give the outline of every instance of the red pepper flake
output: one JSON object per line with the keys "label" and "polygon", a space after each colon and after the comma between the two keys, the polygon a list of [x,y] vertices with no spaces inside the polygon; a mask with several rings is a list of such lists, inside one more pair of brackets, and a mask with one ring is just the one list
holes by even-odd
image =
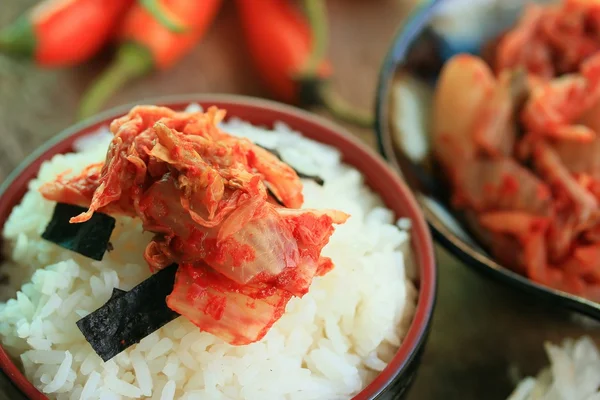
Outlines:
{"label": "red pepper flake", "polygon": [[207,249],[207,253],[205,259],[206,263],[210,265],[214,263],[217,264],[222,264],[226,262],[226,260],[230,260],[233,267],[240,267],[252,261],[256,258],[256,254],[254,248],[247,243],[241,244],[232,237],[228,237],[220,242],[213,238],[205,240],[205,249]]}
{"label": "red pepper flake", "polygon": [[192,303],[201,297],[206,293],[206,289],[199,285],[194,283],[195,284],[191,284],[188,290],[188,300]]}
{"label": "red pepper flake", "polygon": [[507,195],[513,195],[517,194],[519,190],[519,186],[520,186],[518,181],[514,176],[510,175],[505,175],[503,178],[501,186],[501,193]]}
{"label": "red pepper flake", "polygon": [[203,311],[205,314],[209,315],[217,321],[221,319],[224,313],[227,304],[227,300],[224,296],[210,295],[208,300],[207,304]]}

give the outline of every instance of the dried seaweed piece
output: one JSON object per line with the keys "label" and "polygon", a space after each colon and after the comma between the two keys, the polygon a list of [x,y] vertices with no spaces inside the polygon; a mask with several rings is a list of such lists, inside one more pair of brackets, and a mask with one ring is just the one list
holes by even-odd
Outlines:
{"label": "dried seaweed piece", "polygon": [[[301,172],[296,169],[292,166],[290,165],[291,168],[295,171],[299,178],[308,179],[312,180],[319,185],[322,186],[324,185],[324,181],[321,177],[313,175],[309,175]],[[275,149],[270,149],[257,144],[255,145],[267,151],[283,161],[280,152]]]}
{"label": "dried seaweed piece", "polygon": [[109,240],[116,223],[116,220],[112,217],[102,213],[94,213],[90,220],[83,223],[73,224],[69,222],[70,219],[86,211],[86,209],[81,207],[63,203],[57,203],[53,215],[44,232],[41,237],[64,248],[75,252],[92,259],[101,261],[108,248]]}
{"label": "dried seaweed piece", "polygon": [[285,207],[285,205],[283,202],[271,188],[269,183],[265,181],[265,185],[267,189],[267,193],[273,198],[278,205]]}
{"label": "dried seaweed piece", "polygon": [[113,288],[113,289],[110,300],[109,301],[122,296],[123,295],[127,293],[127,291],[119,289],[120,288]]}
{"label": "dried seaweed piece", "polygon": [[265,147],[255,143],[255,145],[267,151],[275,156],[281,160],[282,158],[280,153],[278,150]]}
{"label": "dried seaweed piece", "polygon": [[322,186],[324,185],[324,181],[323,178],[320,177],[315,175],[311,175],[305,174],[294,169],[299,177],[304,179],[308,179],[312,180],[319,185]]}
{"label": "dried seaweed piece", "polygon": [[121,352],[179,316],[179,314],[168,307],[166,303],[166,298],[173,290],[177,265],[173,264],[156,273],[126,293],[119,289],[114,289],[111,299],[103,306],[77,322],[78,327],[97,354],[106,362]]}

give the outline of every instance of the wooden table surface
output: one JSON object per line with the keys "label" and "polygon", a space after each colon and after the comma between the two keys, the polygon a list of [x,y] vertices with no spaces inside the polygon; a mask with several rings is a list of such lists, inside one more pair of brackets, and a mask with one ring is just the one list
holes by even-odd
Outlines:
{"label": "wooden table surface", "polygon": [[[547,362],[543,350],[544,340],[559,341],[566,337],[578,337],[584,334],[600,337],[599,328],[584,328],[563,311],[549,308],[522,294],[480,277],[438,247],[437,253],[440,270],[439,291],[433,326],[418,377],[408,397],[415,400],[436,400],[503,399],[510,393],[515,375],[534,373]],[[0,57],[0,181],[32,150],[73,122],[77,102],[84,88],[106,63],[104,56],[84,66],[60,71],[45,71]],[[331,45],[329,51],[336,72],[334,84],[342,95],[357,106],[372,108],[379,66],[395,31],[411,6],[410,0],[329,0],[331,27]],[[229,1],[213,28],[194,52],[170,71],[153,75],[130,84],[111,100],[107,107],[131,102],[154,96],[187,93],[234,93],[258,96],[266,95],[257,78],[246,62],[247,57],[233,7]],[[0,27],[11,20],[35,0],[1,0]],[[0,384],[0,398],[15,400],[21,398],[4,380]],[[371,131],[349,127],[352,132],[371,145],[375,142]]]}

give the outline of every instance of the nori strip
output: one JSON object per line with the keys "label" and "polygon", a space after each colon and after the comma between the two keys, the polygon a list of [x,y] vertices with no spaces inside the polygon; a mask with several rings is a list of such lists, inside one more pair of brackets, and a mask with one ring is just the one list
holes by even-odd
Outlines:
{"label": "nori strip", "polygon": [[285,207],[285,205],[281,199],[274,193],[270,186],[269,182],[264,182],[267,189],[267,192],[276,202],[278,204],[281,206]]}
{"label": "nori strip", "polygon": [[106,362],[121,352],[179,316],[179,314],[169,308],[166,303],[166,297],[172,292],[178,265],[174,264],[159,271],[126,293],[119,289],[115,289],[110,300],[103,306],[77,322],[78,327],[97,354]]}
{"label": "nori strip", "polygon": [[285,204],[273,193],[271,189],[267,188],[268,193],[270,194],[277,204],[283,207],[285,207]]}
{"label": "nori strip", "polygon": [[297,174],[300,178],[303,178],[312,180],[319,185],[322,186],[324,185],[324,181],[323,178],[319,177],[320,176],[308,175],[303,173],[296,170],[295,170]]}
{"label": "nori strip", "polygon": [[113,288],[113,290],[111,296],[109,300],[112,300],[123,295],[127,293],[128,292],[117,288]]}
{"label": "nori strip", "polygon": [[87,209],[77,206],[61,203],[57,203],[53,215],[44,232],[41,237],[64,248],[78,253],[89,258],[96,260],[101,261],[108,247],[109,240],[116,223],[116,220],[112,216],[97,212],[92,215],[91,219],[83,223],[70,224],[69,219],[87,211]]}
{"label": "nori strip", "polygon": [[[300,172],[291,166],[290,166],[296,173],[300,178],[308,179],[312,180],[319,185],[322,186],[324,185],[324,181],[322,177],[311,175],[305,174],[301,172]],[[275,149],[271,149],[255,144],[259,147],[269,152],[278,158],[283,161],[280,153]]]}
{"label": "nori strip", "polygon": [[274,149],[271,149],[260,145],[255,143],[255,145],[267,151],[275,156],[281,160],[282,160],[281,154],[280,154],[278,150]]}

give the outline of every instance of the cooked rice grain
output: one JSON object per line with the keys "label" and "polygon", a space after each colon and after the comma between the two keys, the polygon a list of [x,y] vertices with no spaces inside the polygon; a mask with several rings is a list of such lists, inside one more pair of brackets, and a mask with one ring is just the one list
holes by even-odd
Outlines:
{"label": "cooked rice grain", "polygon": [[585,336],[577,340],[567,339],[560,346],[550,343],[545,343],[545,349],[550,361],[550,365],[539,373],[537,377],[527,377],[521,381],[508,400],[600,400],[600,352],[591,338]]}
{"label": "cooked rice grain", "polygon": [[346,399],[357,393],[386,365],[404,336],[413,314],[417,293],[407,274],[414,276],[409,243],[410,220],[401,219],[396,226],[391,210],[384,208],[379,198],[366,187],[359,172],[341,162],[338,150],[307,139],[279,122],[272,131],[237,120],[232,120],[222,127],[233,134],[247,137],[266,147],[277,149],[285,161],[306,174],[317,174],[326,180],[324,186],[305,181],[305,207],[340,209],[353,215],[347,223],[338,227],[322,253],[336,263],[332,272],[315,280],[309,293],[301,299],[294,298],[288,305],[286,313],[261,342],[242,347],[231,346],[210,334],[201,332],[182,316],[106,363],[95,354],[75,325],[77,320],[103,305],[110,298],[113,286],[127,291],[151,274],[141,254],[152,235],[143,231],[138,221],[120,216],[111,239],[114,249],[99,263],[44,241],[40,236],[51,216],[53,204],[43,199],[36,189],[68,168],[76,173],[90,163],[103,160],[110,136],[104,131],[77,143],[78,153],[59,155],[43,165],[38,178],[29,184],[30,190],[12,213],[3,232],[11,260],[4,268],[10,272],[12,289],[3,290],[13,298],[0,305],[0,334],[5,348],[17,359],[21,359],[25,373],[35,386],[53,399],[114,399],[147,398],[158,400],[183,399],[277,399]]}

